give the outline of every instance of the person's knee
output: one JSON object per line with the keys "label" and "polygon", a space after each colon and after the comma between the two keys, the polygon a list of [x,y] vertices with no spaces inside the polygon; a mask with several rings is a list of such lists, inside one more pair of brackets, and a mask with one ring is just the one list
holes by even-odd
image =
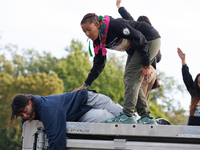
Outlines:
{"label": "person's knee", "polygon": [[115,117],[115,116],[106,110],[104,109],[91,109],[91,110],[84,114],[78,121],[83,122],[88,122],[99,123],[103,123],[107,120]]}

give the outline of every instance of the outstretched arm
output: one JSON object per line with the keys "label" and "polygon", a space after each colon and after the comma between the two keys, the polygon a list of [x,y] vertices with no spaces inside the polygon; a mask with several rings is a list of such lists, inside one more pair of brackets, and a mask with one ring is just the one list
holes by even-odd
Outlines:
{"label": "outstretched arm", "polygon": [[121,6],[120,3],[121,5],[121,0],[116,0],[116,5],[118,8],[118,10]]}
{"label": "outstretched arm", "polygon": [[99,50],[98,54],[95,54],[95,56],[93,62],[93,66],[88,75],[87,79],[85,81],[84,85],[83,85],[77,89],[73,90],[76,91],[78,91],[84,89],[88,88],[87,87],[87,86],[91,86],[91,84],[92,84],[94,80],[96,80],[103,70],[106,64],[106,55],[104,56],[102,56],[102,50]]}
{"label": "outstretched arm", "polygon": [[185,52],[184,54],[180,48],[177,48],[177,51],[180,58],[182,62],[182,74],[184,83],[188,91],[189,91],[191,87],[192,87],[194,82],[193,83],[193,79],[189,71],[189,67],[186,65],[185,56]]}
{"label": "outstretched arm", "polygon": [[135,20],[133,18],[127,10],[123,7],[121,7],[121,0],[116,0],[116,5],[118,9],[119,14],[121,15],[123,19],[130,20]]}
{"label": "outstretched arm", "polygon": [[185,52],[184,54],[180,48],[177,48],[177,51],[180,58],[182,62],[182,65],[185,65],[186,64],[185,57]]}

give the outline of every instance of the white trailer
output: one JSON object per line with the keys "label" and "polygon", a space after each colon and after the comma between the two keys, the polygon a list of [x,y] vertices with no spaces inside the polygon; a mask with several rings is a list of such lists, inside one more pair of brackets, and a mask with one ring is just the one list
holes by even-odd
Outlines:
{"label": "white trailer", "polygon": [[[126,150],[200,150],[200,126],[163,125],[149,125],[127,124],[119,124],[97,123],[71,122],[66,122],[66,149],[71,150],[111,150],[115,149]],[[42,122],[35,120],[31,121],[33,122],[26,121],[23,126],[23,132],[22,136],[23,140],[23,145],[22,150],[48,150],[48,142],[46,134]]]}

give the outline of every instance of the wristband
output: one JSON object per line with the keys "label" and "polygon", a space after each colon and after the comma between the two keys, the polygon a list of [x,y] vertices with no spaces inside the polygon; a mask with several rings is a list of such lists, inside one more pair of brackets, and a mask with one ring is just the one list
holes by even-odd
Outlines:
{"label": "wristband", "polygon": [[89,85],[84,82],[84,84],[83,85],[87,88]]}
{"label": "wristband", "polygon": [[143,66],[144,69],[150,69],[150,66]]}

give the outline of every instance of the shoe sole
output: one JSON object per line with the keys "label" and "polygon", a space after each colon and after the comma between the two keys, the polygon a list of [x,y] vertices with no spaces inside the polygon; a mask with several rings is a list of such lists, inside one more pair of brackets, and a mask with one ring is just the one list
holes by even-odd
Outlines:
{"label": "shoe sole", "polygon": [[137,124],[137,122],[122,122],[120,123],[127,124]]}
{"label": "shoe sole", "polygon": [[106,123],[111,123],[124,124],[137,124],[137,122],[136,121],[130,122],[125,121],[115,122],[107,122],[106,120]]}
{"label": "shoe sole", "polygon": [[139,123],[137,124],[146,125],[144,124],[151,125],[158,125],[156,121],[157,120],[153,120],[148,122],[143,123],[145,122],[141,123]]}

